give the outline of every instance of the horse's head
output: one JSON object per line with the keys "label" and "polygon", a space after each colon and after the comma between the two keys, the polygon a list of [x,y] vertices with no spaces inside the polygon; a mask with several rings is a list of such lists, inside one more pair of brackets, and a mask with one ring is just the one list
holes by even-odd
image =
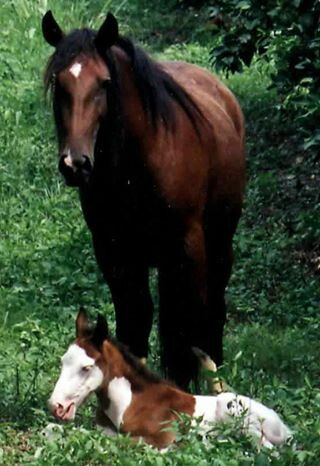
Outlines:
{"label": "horse's head", "polygon": [[55,51],[50,60],[47,68],[46,77],[51,83],[53,90],[53,105],[59,143],[59,168],[65,179],[67,184],[71,186],[78,186],[89,180],[94,164],[94,151],[97,134],[101,123],[108,111],[107,93],[106,89],[110,80],[110,73],[103,57],[107,49],[115,43],[118,37],[118,27],[116,19],[109,13],[97,34],[89,29],[76,30],[65,36],[49,10],[44,16],[42,22],[42,29],[45,40],[51,45],[55,47]]}
{"label": "horse's head", "polygon": [[49,408],[56,418],[66,421],[74,419],[76,410],[92,392],[96,391],[101,385],[107,375],[106,373],[107,369],[102,357],[102,348],[103,342],[108,338],[108,328],[105,319],[99,315],[95,328],[91,330],[88,324],[88,320],[85,312],[81,310],[78,315],[76,322],[76,339],[74,343],[70,345],[67,351],[62,358],[62,366],[60,376],[56,384],[48,403]]}

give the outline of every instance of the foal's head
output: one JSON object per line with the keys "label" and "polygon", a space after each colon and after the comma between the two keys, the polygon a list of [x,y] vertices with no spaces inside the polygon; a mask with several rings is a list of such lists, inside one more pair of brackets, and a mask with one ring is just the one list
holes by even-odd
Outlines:
{"label": "foal's head", "polygon": [[110,81],[110,72],[103,57],[106,52],[118,39],[118,27],[116,19],[109,13],[107,17],[97,33],[89,29],[76,30],[65,36],[49,10],[44,16],[42,22],[42,29],[45,40],[56,49],[49,61],[45,78],[47,87],[51,85],[53,92],[53,104],[59,143],[59,168],[65,178],[67,185],[78,186],[89,179],[93,168],[94,158],[94,148],[97,135],[101,122],[108,112],[107,93],[107,88]]}
{"label": "foal's head", "polygon": [[104,318],[99,315],[95,328],[90,330],[87,317],[84,311],[80,311],[76,321],[76,339],[74,343],[70,345],[67,351],[62,358],[62,367],[60,376],[56,384],[48,403],[50,409],[55,416],[61,420],[68,421],[74,418],[76,410],[92,392],[97,390],[108,376],[108,365],[106,359],[102,357],[102,351],[103,342],[108,338],[108,329],[107,324]]}

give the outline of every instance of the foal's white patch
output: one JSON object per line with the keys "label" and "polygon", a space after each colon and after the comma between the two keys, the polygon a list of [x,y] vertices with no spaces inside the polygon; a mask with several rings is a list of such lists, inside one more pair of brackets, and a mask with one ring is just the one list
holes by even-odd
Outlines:
{"label": "foal's white patch", "polygon": [[259,437],[261,444],[270,448],[274,445],[279,445],[286,442],[291,435],[289,428],[283,422],[277,413],[263,404],[248,397],[231,393],[223,393],[217,396],[217,402],[216,415],[218,421],[224,421],[231,417],[239,417],[243,419],[243,428],[252,435]]}
{"label": "foal's white patch", "polygon": [[198,395],[194,396],[195,400],[195,408],[193,416],[196,417],[202,417],[203,419],[202,424],[208,422],[212,422],[216,421],[216,413],[217,397],[213,396],[204,396]]}
{"label": "foal's white patch", "polygon": [[287,441],[291,434],[289,429],[282,421],[275,411],[256,401],[244,396],[226,392],[215,396],[195,396],[195,404],[194,417],[202,417],[201,426],[205,432],[210,427],[209,423],[225,422],[234,417],[243,419],[242,429],[252,435],[259,438],[261,444],[270,448],[275,445],[279,445]]}
{"label": "foal's white patch", "polygon": [[76,78],[78,78],[81,72],[82,68],[82,64],[78,62],[76,62],[70,67],[69,72]]}
{"label": "foal's white patch", "polygon": [[124,377],[116,377],[109,382],[108,391],[108,397],[110,401],[110,405],[105,411],[105,413],[109,418],[117,429],[119,429],[123,421],[123,418],[126,410],[129,406],[132,400],[132,394],[131,385],[129,381]]}

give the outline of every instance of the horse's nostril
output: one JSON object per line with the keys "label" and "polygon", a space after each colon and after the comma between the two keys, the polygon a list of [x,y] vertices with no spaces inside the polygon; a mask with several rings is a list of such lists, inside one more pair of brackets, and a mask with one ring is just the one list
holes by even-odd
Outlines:
{"label": "horse's nostril", "polygon": [[82,168],[87,171],[90,172],[92,168],[92,164],[89,157],[85,155],[83,157],[83,161]]}
{"label": "horse's nostril", "polygon": [[93,170],[93,164],[91,161],[89,156],[85,155],[77,156],[73,156],[73,157],[69,154],[61,154],[59,161],[59,165],[58,163],[60,173],[64,176],[67,186],[80,186],[81,183],[88,181],[90,177]]}
{"label": "horse's nostril", "polygon": [[55,406],[55,410],[54,408],[55,413],[59,416],[63,414],[64,410],[64,408],[62,404],[58,403]]}
{"label": "horse's nostril", "polygon": [[[72,165],[75,169],[91,171],[91,164],[90,159],[88,156],[84,155],[83,156],[76,158],[75,157],[72,161]],[[65,163],[67,163],[67,159],[64,159]]]}
{"label": "horse's nostril", "polygon": [[78,158],[74,158],[73,161],[73,165],[74,167],[80,169],[78,168],[82,168],[85,162],[85,161],[84,157],[80,157]]}

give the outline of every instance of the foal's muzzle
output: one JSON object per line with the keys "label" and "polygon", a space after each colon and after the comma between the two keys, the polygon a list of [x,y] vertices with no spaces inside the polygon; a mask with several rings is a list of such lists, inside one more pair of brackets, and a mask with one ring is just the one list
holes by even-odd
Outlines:
{"label": "foal's muzzle", "polygon": [[65,421],[69,421],[73,419],[74,419],[75,415],[76,409],[75,403],[70,401],[63,404],[62,403],[50,404],[50,401],[49,403],[49,407],[52,413],[57,419]]}
{"label": "foal's muzzle", "polygon": [[93,167],[92,163],[88,155],[83,155],[74,159],[67,155],[63,154],[60,158],[58,167],[65,180],[66,184],[69,186],[78,187],[84,184],[88,183],[90,177],[92,173]]}

